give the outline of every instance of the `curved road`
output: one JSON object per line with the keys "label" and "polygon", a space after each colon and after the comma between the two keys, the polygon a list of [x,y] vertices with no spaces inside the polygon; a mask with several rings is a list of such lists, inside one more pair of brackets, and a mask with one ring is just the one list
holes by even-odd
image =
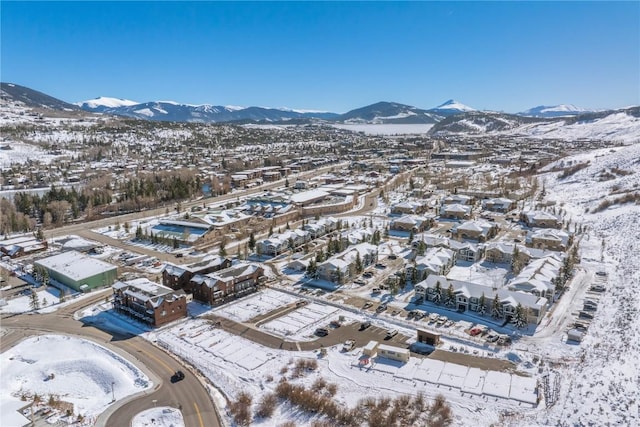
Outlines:
{"label": "curved road", "polygon": [[[56,333],[80,336],[94,341],[122,355],[137,364],[154,382],[154,388],[142,394],[118,402],[99,417],[96,425],[117,426],[128,426],[134,415],[155,405],[181,408],[186,427],[220,427],[216,409],[206,389],[195,375],[167,353],[140,337],[130,334],[109,333],[73,318],[73,313],[83,307],[102,300],[109,293],[102,291],[91,297],[66,306],[51,314],[24,314],[3,316],[1,325],[11,331],[0,340],[0,351],[4,352],[25,337],[42,333]],[[177,383],[171,383],[170,377],[179,368],[185,373],[185,378]]]}

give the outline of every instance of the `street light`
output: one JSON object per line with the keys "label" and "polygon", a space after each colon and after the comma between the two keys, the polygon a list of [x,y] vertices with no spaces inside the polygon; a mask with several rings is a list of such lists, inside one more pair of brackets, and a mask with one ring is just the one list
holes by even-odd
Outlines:
{"label": "street light", "polygon": [[115,385],[114,381],[111,382],[112,394],[112,402],[115,402],[114,383]]}
{"label": "street light", "polygon": [[152,402],[154,406],[155,409],[157,403],[157,399],[153,399]]}

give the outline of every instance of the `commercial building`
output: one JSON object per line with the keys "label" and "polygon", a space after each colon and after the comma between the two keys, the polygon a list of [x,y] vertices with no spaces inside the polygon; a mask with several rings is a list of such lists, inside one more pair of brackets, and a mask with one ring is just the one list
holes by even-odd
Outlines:
{"label": "commercial building", "polygon": [[77,291],[86,291],[100,287],[109,286],[113,284],[117,277],[117,267],[113,265],[91,257],[76,251],[68,251],[60,254],[38,260],[34,262],[34,266],[45,268],[48,273],[50,278]]}

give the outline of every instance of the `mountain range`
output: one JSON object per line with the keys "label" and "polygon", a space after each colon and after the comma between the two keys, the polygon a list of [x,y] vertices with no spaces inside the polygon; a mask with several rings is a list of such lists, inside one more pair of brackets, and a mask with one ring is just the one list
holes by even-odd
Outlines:
{"label": "mountain range", "polygon": [[124,99],[102,97],[74,104],[65,102],[40,92],[13,83],[0,83],[0,98],[3,103],[13,101],[41,111],[54,110],[72,111],[75,115],[83,112],[129,117],[144,120],[213,123],[239,123],[302,124],[316,122],[320,123],[356,125],[363,124],[418,124],[431,125],[429,133],[433,135],[508,135],[541,138],[556,138],[572,140],[583,138],[628,141],[640,141],[640,107],[629,107],[615,110],[589,111],[572,105],[540,106],[515,114],[477,110],[454,100],[449,100],[435,107],[428,109],[392,102],[380,102],[352,110],[342,114],[338,113],[280,108],[197,105],[182,104],[171,101],[138,102]]}

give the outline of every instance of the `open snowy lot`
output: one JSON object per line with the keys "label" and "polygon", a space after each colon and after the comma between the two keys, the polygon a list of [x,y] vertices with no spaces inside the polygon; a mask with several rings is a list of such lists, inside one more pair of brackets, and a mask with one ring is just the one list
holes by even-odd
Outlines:
{"label": "open snowy lot", "polygon": [[[16,402],[24,406],[37,394],[44,402],[48,402],[52,395],[56,399],[73,404],[73,413],[82,415],[86,419],[90,419],[102,413],[112,402],[113,396],[117,400],[151,388],[152,384],[148,377],[135,366],[117,354],[99,345],[87,340],[67,336],[53,335],[44,335],[26,339],[14,347],[0,355],[0,366],[2,373],[0,380],[0,395],[3,407]],[[2,418],[14,415],[3,410]]]}
{"label": "open snowy lot", "polygon": [[277,335],[303,340],[313,339],[314,330],[318,327],[325,326],[332,320],[338,320],[339,315],[346,316],[347,313],[333,306],[315,303],[311,303],[295,310],[285,315],[262,324],[261,328]]}
{"label": "open snowy lot", "polygon": [[278,308],[292,303],[298,299],[289,294],[269,289],[259,292],[212,310],[212,313],[218,315],[240,322],[245,322],[257,316],[266,314]]}
{"label": "open snowy lot", "polygon": [[[206,320],[194,319],[163,330],[155,336],[159,344],[197,367],[220,391],[233,400],[243,391],[250,393],[256,403],[262,395],[274,390],[280,378],[284,377],[293,382],[309,386],[320,378],[337,385],[336,402],[353,408],[360,399],[370,396],[376,397],[381,393],[386,396],[415,395],[422,391],[430,399],[441,393],[451,402],[456,419],[455,425],[468,425],[478,416],[496,421],[500,411],[532,408],[536,401],[536,378],[519,376],[515,374],[482,370],[431,359],[411,358],[407,364],[379,357],[371,359],[362,355],[362,349],[358,348],[346,353],[340,352],[340,346],[329,348],[325,357],[316,352],[291,352],[269,349],[211,326]],[[298,425],[306,425],[318,417],[297,410],[286,404],[280,404],[271,420],[254,420],[252,424],[275,425],[286,420],[292,420]],[[315,361],[319,367],[313,372],[300,376],[294,375],[295,365],[300,361]]]}

